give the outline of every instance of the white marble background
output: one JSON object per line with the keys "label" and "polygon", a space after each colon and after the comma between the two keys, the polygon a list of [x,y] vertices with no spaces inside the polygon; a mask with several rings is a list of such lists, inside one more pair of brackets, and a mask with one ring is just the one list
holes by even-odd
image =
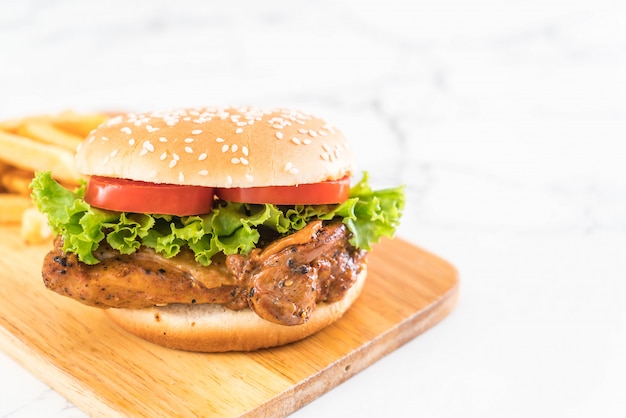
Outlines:
{"label": "white marble background", "polygon": [[[566,417],[626,416],[626,65],[626,2],[613,0],[341,1],[107,1],[1,1],[0,6],[0,118],[45,111],[106,109],[140,110],[202,104],[247,104],[292,106],[318,113],[341,127],[354,143],[363,169],[371,171],[378,185],[406,183],[409,200],[399,235],[453,262],[461,273],[461,297],[457,309],[442,323],[293,415],[297,416]],[[0,417],[56,416],[75,417],[83,414],[7,357],[0,354]]]}

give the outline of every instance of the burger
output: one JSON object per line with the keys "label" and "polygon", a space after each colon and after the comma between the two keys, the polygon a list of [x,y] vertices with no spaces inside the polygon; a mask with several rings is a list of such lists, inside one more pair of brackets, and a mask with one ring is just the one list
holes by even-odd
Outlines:
{"label": "burger", "polygon": [[49,172],[37,172],[31,185],[33,201],[46,217],[56,236],[51,251],[43,258],[42,277],[47,289],[104,311],[120,327],[146,340],[175,349],[204,352],[257,350],[301,340],[338,320],[359,296],[367,275],[367,253],[382,236],[393,236],[405,204],[402,186],[375,191],[369,186],[367,172],[355,183],[354,151],[340,131],[319,117],[293,109],[245,107],[208,107],[159,112],[131,113],[113,117],[90,133],[76,152],[76,167],[85,176],[78,188],[70,190],[57,183]]}

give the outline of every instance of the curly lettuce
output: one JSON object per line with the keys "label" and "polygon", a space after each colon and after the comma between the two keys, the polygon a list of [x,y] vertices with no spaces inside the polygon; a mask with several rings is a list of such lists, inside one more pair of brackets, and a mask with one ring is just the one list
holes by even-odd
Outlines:
{"label": "curly lettuce", "polygon": [[31,184],[31,195],[38,209],[46,216],[53,231],[63,238],[63,251],[77,254],[79,260],[87,264],[96,264],[99,260],[92,254],[103,241],[123,254],[131,254],[141,246],[149,247],[166,257],[174,257],[185,246],[194,252],[196,261],[203,265],[209,265],[213,256],[219,253],[230,254],[246,254],[256,247],[261,236],[259,228],[268,228],[283,236],[298,231],[311,221],[318,219],[327,221],[340,219],[352,233],[350,243],[356,247],[367,250],[383,236],[392,237],[399,223],[405,203],[403,186],[375,191],[369,186],[367,172],[358,184],[351,188],[349,200],[337,205],[309,205],[281,206],[270,204],[248,204],[216,200],[213,210],[209,214],[181,217],[169,215],[147,214],[109,211],[90,206],[84,199],[84,184],[72,191],[65,188],[55,181],[49,172],[37,172]]}

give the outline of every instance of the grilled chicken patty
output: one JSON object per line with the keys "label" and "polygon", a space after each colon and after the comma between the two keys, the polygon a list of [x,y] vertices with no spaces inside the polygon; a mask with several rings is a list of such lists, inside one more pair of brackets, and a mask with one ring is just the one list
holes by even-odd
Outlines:
{"label": "grilled chicken patty", "polygon": [[124,255],[103,243],[94,254],[100,261],[97,265],[88,265],[80,262],[75,254],[62,252],[63,242],[57,237],[53,250],[45,256],[42,274],[46,287],[60,294],[77,300],[87,305],[105,308],[141,308],[178,303],[189,304],[216,303],[237,310],[249,307],[264,319],[284,325],[298,325],[305,322],[317,303],[339,301],[353,284],[362,267],[366,252],[355,248],[349,243],[350,233],[341,222],[325,225],[320,221],[314,221],[296,233],[274,241],[265,247],[252,250],[248,255],[214,256],[210,266],[201,266],[195,261],[191,250],[183,250],[175,257],[165,258],[149,248],[142,247],[133,254]]}

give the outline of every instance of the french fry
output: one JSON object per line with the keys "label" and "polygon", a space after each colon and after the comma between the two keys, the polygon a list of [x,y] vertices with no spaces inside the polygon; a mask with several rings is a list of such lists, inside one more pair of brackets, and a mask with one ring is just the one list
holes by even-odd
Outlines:
{"label": "french fry", "polygon": [[36,171],[51,171],[54,178],[66,187],[73,188],[81,177],[74,165],[74,154],[79,144],[99,125],[109,119],[110,115],[99,113],[79,113],[68,110],[54,115],[42,114],[0,121],[0,223],[21,223],[22,238],[28,243],[37,243],[49,239],[52,233],[46,219],[33,205],[29,196],[30,192],[29,186]]}
{"label": "french fry", "polygon": [[13,118],[0,121],[0,130],[11,133],[17,133],[20,128],[26,123],[30,123],[34,122],[39,123],[50,123],[53,118],[49,115],[34,115],[25,117]]}
{"label": "french fry", "polygon": [[20,126],[17,131],[17,134],[45,143],[56,145],[69,151],[74,152],[83,139],[83,137],[66,132],[56,127],[50,123],[39,121],[29,121]]}
{"label": "french fry", "polygon": [[41,143],[27,137],[0,131],[0,160],[20,168],[32,171],[51,171],[54,177],[69,183],[76,183],[81,177],[74,165],[74,154],[70,151],[53,145]]}
{"label": "french fry", "polygon": [[46,241],[52,237],[52,231],[45,216],[34,207],[30,207],[25,210],[21,219],[21,229],[20,231],[21,237],[27,244],[38,244]]}
{"label": "french fry", "polygon": [[0,196],[0,223],[17,223],[21,222],[24,211],[32,206],[32,202],[30,198],[16,194],[2,193]]}
{"label": "french fry", "polygon": [[74,134],[82,138],[86,138],[90,132],[102,123],[108,120],[109,116],[99,113],[90,113],[80,114],[70,110],[68,110],[59,114],[52,118],[53,125],[60,129]]}
{"label": "french fry", "polygon": [[24,196],[29,196],[30,194],[29,185],[33,177],[33,172],[16,168],[12,168],[0,174],[0,182],[5,190],[10,193],[15,193]]}
{"label": "french fry", "polygon": [[51,124],[57,128],[68,133],[81,137],[81,139],[87,137],[90,132],[102,123],[107,121],[112,115],[104,113],[81,113],[71,110],[67,110],[54,115],[44,114],[13,118],[0,121],[0,130],[11,133],[17,133],[24,125],[33,124]]}

